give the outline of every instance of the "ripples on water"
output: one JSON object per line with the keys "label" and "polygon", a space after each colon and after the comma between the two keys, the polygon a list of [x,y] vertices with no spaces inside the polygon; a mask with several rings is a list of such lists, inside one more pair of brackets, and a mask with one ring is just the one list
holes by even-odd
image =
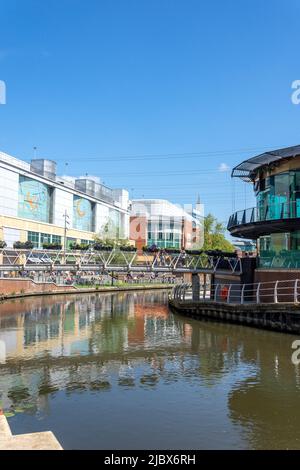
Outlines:
{"label": "ripples on water", "polygon": [[300,377],[299,368],[291,364],[291,346],[294,336],[219,323],[194,321],[170,314],[167,307],[167,292],[128,293],[46,297],[11,301],[0,304],[0,405],[8,416],[14,433],[32,432],[51,429],[66,448],[131,449],[142,448],[181,449],[198,448],[299,448],[299,430],[300,415],[298,404]]}

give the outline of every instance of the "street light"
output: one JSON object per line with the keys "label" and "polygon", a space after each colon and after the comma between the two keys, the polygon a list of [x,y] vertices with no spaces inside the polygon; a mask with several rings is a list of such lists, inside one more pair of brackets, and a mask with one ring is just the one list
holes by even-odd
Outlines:
{"label": "street light", "polygon": [[70,224],[69,219],[70,219],[68,214],[67,211],[66,209],[63,216],[65,221],[64,222],[64,256],[66,252],[67,242],[67,226]]}

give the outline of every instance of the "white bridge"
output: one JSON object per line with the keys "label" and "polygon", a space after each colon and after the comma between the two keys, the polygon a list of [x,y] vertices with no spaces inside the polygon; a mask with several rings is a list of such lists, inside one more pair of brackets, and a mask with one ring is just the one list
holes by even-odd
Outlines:
{"label": "white bridge", "polygon": [[242,264],[240,259],[234,256],[214,255],[199,252],[199,254],[157,252],[157,253],[144,252],[140,254],[135,251],[127,251],[117,248],[100,251],[94,251],[90,249],[85,251],[75,251],[32,249],[33,250],[4,248],[0,250],[0,274],[6,272],[20,272],[24,271],[29,272],[38,271],[51,272],[76,271],[101,273],[110,272],[143,272],[174,273],[207,273],[212,274],[218,272],[230,273],[239,276],[242,272]]}

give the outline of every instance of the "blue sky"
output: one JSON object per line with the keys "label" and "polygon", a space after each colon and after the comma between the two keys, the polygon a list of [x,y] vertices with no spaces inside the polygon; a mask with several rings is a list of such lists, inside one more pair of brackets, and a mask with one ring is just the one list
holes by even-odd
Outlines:
{"label": "blue sky", "polygon": [[225,223],[233,208],[242,209],[253,204],[251,187],[230,180],[230,171],[219,171],[220,165],[226,170],[244,159],[268,149],[300,143],[300,107],[291,103],[291,83],[300,78],[300,63],[298,49],[300,7],[298,0],[229,0],[225,1],[171,0],[0,0],[0,80],[5,80],[7,88],[7,104],[0,107],[0,149],[20,158],[31,159],[35,145],[38,156],[58,160],[60,174],[97,175],[109,186],[128,188],[132,198],[147,197],[166,198],[177,203],[193,203],[199,193],[207,211],[212,212]]}

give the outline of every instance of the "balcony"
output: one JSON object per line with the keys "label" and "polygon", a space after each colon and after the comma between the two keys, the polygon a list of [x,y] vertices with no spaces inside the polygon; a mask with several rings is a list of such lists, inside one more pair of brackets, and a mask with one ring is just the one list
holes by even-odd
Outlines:
{"label": "balcony", "polygon": [[243,238],[256,239],[261,236],[279,232],[289,232],[292,230],[300,230],[300,200],[298,199],[295,201],[283,202],[279,202],[275,204],[269,204],[259,207],[254,207],[239,211],[230,216],[227,227],[231,234],[231,235]]}

